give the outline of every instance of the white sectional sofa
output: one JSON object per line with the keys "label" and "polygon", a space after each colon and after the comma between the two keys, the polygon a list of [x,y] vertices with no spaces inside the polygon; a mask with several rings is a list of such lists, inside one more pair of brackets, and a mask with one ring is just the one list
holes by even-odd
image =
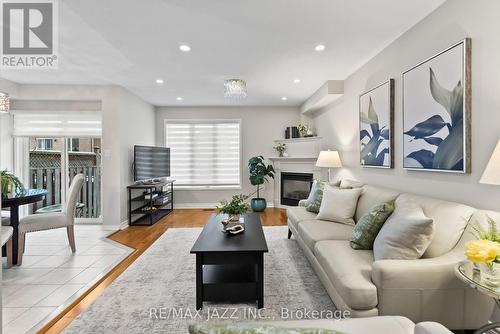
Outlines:
{"label": "white sectional sofa", "polygon": [[358,201],[355,217],[356,221],[369,211],[374,205],[396,199],[396,207],[400,200],[412,200],[419,204],[427,216],[435,220],[435,232],[432,241],[422,258],[417,260],[374,260],[373,252],[369,250],[353,250],[349,244],[353,226],[316,219],[316,214],[305,210],[304,201],[300,202],[298,207],[287,208],[289,230],[303,250],[337,308],[350,311],[353,317],[368,317],[382,315],[395,315],[407,317],[415,322],[430,321],[438,322],[452,329],[475,329],[486,323],[491,316],[494,306],[494,301],[459,281],[454,275],[454,266],[460,261],[464,260],[464,242],[473,239],[466,222],[471,218],[483,222],[486,214],[500,222],[500,213],[480,211],[463,204],[455,203],[374,186],[362,185],[363,191]]}

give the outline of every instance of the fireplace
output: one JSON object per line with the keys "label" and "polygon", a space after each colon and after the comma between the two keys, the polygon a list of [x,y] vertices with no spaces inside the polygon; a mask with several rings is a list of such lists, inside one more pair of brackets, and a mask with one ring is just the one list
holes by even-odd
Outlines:
{"label": "fireplace", "polygon": [[308,197],[311,187],[313,180],[313,174],[309,173],[299,173],[281,172],[280,177],[281,177],[280,202],[283,205],[293,206],[297,206],[299,201]]}

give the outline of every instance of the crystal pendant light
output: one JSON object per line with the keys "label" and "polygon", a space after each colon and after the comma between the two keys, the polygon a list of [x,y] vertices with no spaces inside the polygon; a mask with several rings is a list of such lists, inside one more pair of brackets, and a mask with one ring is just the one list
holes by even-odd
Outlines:
{"label": "crystal pendant light", "polygon": [[240,79],[229,79],[224,81],[224,95],[226,98],[235,99],[242,99],[246,97],[247,95],[246,83],[244,80]]}

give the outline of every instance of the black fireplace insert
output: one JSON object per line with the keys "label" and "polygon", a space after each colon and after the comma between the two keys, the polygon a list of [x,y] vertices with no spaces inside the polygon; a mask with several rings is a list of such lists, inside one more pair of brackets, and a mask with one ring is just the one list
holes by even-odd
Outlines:
{"label": "black fireplace insert", "polygon": [[293,206],[297,206],[300,200],[305,199],[308,197],[313,181],[313,174],[307,173],[298,173],[282,172],[281,175],[280,204],[284,205]]}

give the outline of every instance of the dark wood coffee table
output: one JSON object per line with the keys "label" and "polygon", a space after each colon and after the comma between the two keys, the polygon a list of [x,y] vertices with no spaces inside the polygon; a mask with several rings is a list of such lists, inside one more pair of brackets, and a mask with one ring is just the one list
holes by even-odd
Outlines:
{"label": "dark wood coffee table", "polygon": [[267,245],[261,223],[259,214],[255,213],[244,214],[245,232],[235,235],[229,235],[222,232],[222,215],[212,215],[191,250],[191,254],[196,254],[196,309],[202,309],[203,301],[226,302],[257,301],[258,308],[262,308],[264,304],[264,253],[268,251]]}

